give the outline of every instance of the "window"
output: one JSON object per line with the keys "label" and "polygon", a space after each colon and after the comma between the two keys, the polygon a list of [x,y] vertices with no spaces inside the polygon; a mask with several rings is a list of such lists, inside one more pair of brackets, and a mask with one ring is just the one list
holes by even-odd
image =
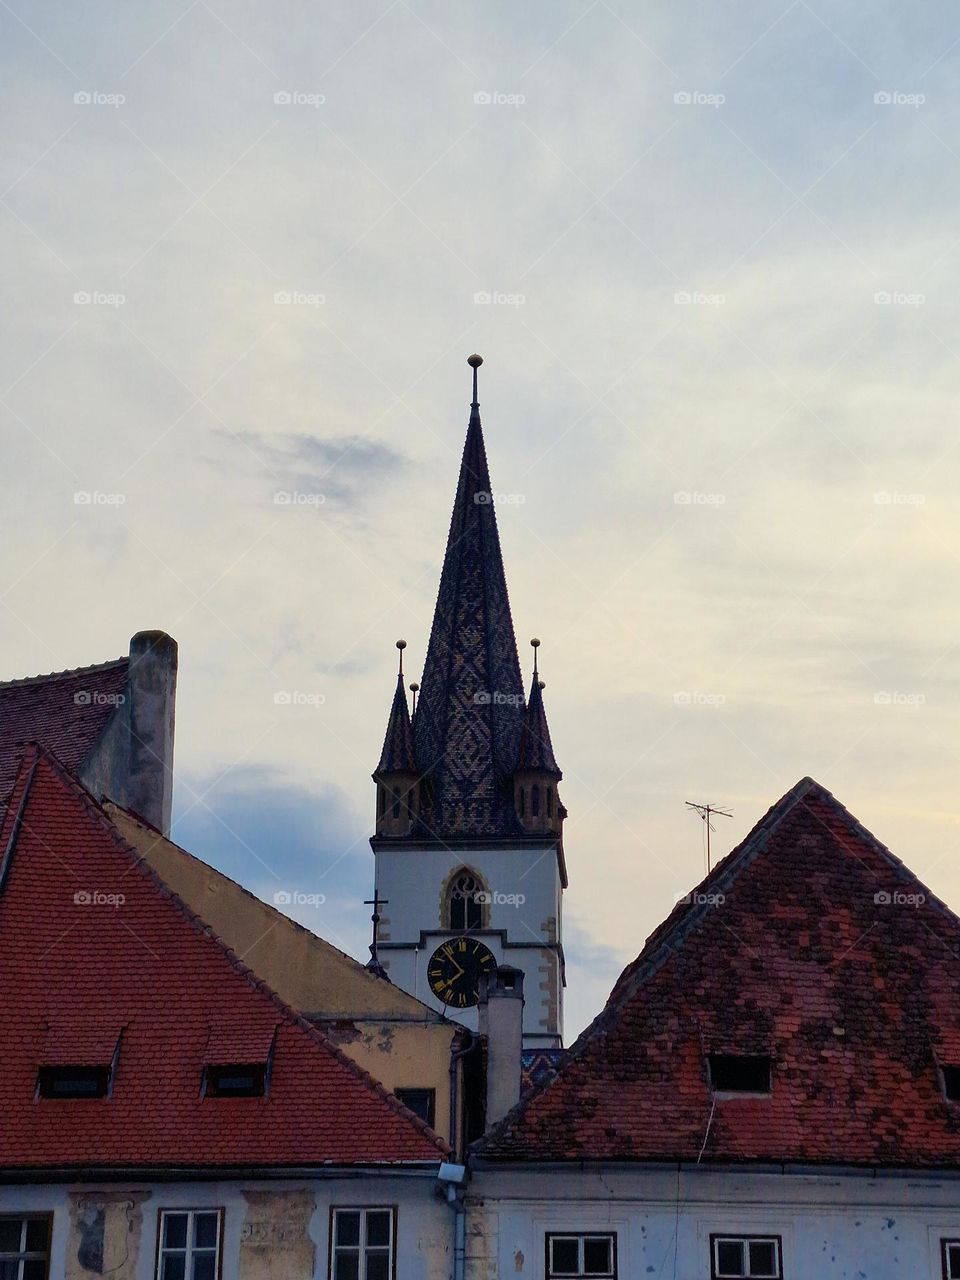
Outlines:
{"label": "window", "polygon": [[554,795],[552,787],[548,787],[546,793],[546,802],[547,816],[551,818],[553,817],[553,799]]}
{"label": "window", "polygon": [[612,1280],[616,1275],[616,1234],[547,1234],[546,1239],[546,1280],[561,1280],[566,1277],[604,1277]]}
{"label": "window", "polygon": [[941,1243],[944,1280],[960,1280],[960,1239],[942,1239]]}
{"label": "window", "polygon": [[479,880],[473,873],[463,870],[453,878],[448,893],[449,927],[455,931],[462,931],[483,928],[482,900],[477,896],[483,893],[483,888]]}
{"label": "window", "polygon": [[38,1079],[38,1095],[43,1098],[75,1099],[80,1098],[102,1098],[108,1096],[111,1073],[110,1065],[96,1066],[45,1065],[39,1068]]}
{"label": "window", "polygon": [[400,792],[398,787],[393,787],[393,794],[392,817],[395,819],[399,819],[401,810]]}
{"label": "window", "polygon": [[710,1080],[714,1092],[765,1094],[771,1092],[771,1061],[768,1055],[756,1055],[711,1054],[709,1058]]}
{"label": "window", "polygon": [[944,1065],[941,1069],[945,1098],[950,1101],[960,1101],[960,1067],[956,1066]]}
{"label": "window", "polygon": [[49,1273],[49,1259],[51,1215],[29,1215],[25,1216],[0,1216],[0,1276],[5,1280],[47,1280]]}
{"label": "window", "polygon": [[394,1096],[433,1129],[435,1118],[435,1089],[429,1088],[397,1088]]}
{"label": "window", "polygon": [[519,810],[521,818],[525,817],[526,799],[526,788],[521,786],[519,790]]}
{"label": "window", "polygon": [[157,1280],[216,1280],[219,1270],[222,1228],[222,1210],[160,1211],[160,1243],[158,1253]]}
{"label": "window", "polygon": [[540,785],[534,784],[531,790],[531,816],[536,817],[540,817]]}
{"label": "window", "polygon": [[754,1278],[758,1280],[782,1280],[781,1242],[779,1237],[741,1237],[712,1235],[711,1240],[711,1276],[716,1280],[725,1280],[729,1278]]}
{"label": "window", "polygon": [[331,1239],[331,1280],[393,1280],[394,1266],[395,1210],[388,1208],[345,1208],[332,1210]]}
{"label": "window", "polygon": [[208,1065],[205,1070],[205,1092],[208,1097],[259,1097],[265,1095],[267,1067],[263,1062],[251,1064],[224,1064]]}

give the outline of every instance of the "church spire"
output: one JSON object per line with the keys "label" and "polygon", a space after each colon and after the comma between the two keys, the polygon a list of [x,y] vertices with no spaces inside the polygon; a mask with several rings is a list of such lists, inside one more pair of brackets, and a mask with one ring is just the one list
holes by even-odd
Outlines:
{"label": "church spire", "polygon": [[509,835],[518,832],[510,778],[516,762],[523,720],[523,690],[480,418],[477,384],[482,357],[473,354],[467,361],[473,371],[473,398],[445,557],[414,727],[415,756],[422,764],[426,780],[423,814],[425,833],[439,837]]}
{"label": "church spire", "polygon": [[380,759],[373,776],[377,786],[377,834],[402,835],[408,834],[418,811],[419,786],[411,722],[403,680],[403,652],[407,642],[398,639],[397,644],[400,655],[397,682]]}
{"label": "church spire", "polygon": [[530,641],[534,651],[534,669],[530,695],[525,708],[523,727],[514,779],[514,797],[517,813],[524,829],[529,832],[547,832],[560,835],[566,811],[560,801],[556,785],[562,778],[554,753],[543,700],[544,683],[539,676],[537,657],[540,641],[536,638]]}

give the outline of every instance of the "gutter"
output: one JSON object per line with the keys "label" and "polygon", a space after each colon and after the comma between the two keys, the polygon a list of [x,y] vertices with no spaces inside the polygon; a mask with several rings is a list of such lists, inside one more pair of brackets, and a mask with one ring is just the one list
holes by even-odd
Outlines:
{"label": "gutter", "polygon": [[427,1178],[436,1179],[442,1160],[438,1157],[437,1161],[413,1164],[269,1166],[104,1166],[0,1167],[0,1185],[23,1185],[64,1182],[85,1183],[154,1181],[159,1182],[245,1180],[354,1180],[375,1177],[420,1179]]}

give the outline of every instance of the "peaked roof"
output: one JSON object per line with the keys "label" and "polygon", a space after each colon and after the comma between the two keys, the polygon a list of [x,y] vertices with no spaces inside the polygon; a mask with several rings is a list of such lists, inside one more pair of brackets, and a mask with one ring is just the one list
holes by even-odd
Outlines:
{"label": "peaked roof", "polygon": [[[955,1166],[960,1158],[960,1105],[944,1100],[937,1065],[960,1065],[960,920],[939,901],[825,789],[807,777],[777,803],[745,839],[671,914],[622,973],[604,1010],[573,1046],[554,1079],[521,1103],[476,1150],[490,1160],[736,1161],[901,1167]],[[773,1086],[768,1096],[712,1095],[706,1058],[711,1052],[770,1055]]]}
{"label": "peaked roof", "polygon": [[401,672],[397,679],[397,684],[391,709],[380,759],[373,777],[392,772],[408,772],[415,773],[417,769],[414,752],[414,743],[409,711]]}
{"label": "peaked roof", "polygon": [[50,748],[72,770],[78,769],[104,732],[107,723],[124,697],[130,659],[123,657],[105,663],[0,683],[0,807],[6,802],[15,779],[25,744],[36,741]]}
{"label": "peaked roof", "polygon": [[[26,753],[0,834],[0,850],[7,853],[7,872],[0,893],[0,1020],[5,1029],[4,1070],[0,1079],[0,1169],[51,1168],[257,1167],[332,1164],[436,1163],[445,1149],[443,1142],[255,976],[126,843],[91,796],[48,752],[32,747]],[[105,1099],[69,1100],[36,1099],[37,1074],[53,1027],[88,1023],[102,1040],[107,1018],[121,1043],[111,1096]],[[248,1053],[253,1042],[272,1045],[270,1084],[264,1098],[201,1097],[202,1071],[211,1043]]]}
{"label": "peaked roof", "polygon": [[558,767],[554,753],[545,711],[542,692],[544,685],[535,675],[532,682],[531,691],[525,710],[523,728],[519,750],[517,768],[537,770],[551,774],[558,779],[562,778],[562,773]]}
{"label": "peaked roof", "polygon": [[506,781],[516,764],[522,725],[523,689],[478,406],[475,398],[468,427],[435,612],[413,729],[417,760],[428,781],[423,814],[425,828],[436,837],[513,835],[520,829]]}

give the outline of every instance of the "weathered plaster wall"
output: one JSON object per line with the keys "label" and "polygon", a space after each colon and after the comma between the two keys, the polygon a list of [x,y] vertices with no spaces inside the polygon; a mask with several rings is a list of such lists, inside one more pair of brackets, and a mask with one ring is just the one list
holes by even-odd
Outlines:
{"label": "weathered plaster wall", "polygon": [[685,1280],[709,1280],[711,1233],[778,1235],[782,1238],[784,1274],[790,1280],[942,1280],[940,1237],[960,1238],[960,1177],[766,1174],[689,1170],[678,1175],[675,1170],[589,1173],[552,1171],[477,1173],[471,1183],[468,1203],[466,1280],[543,1280],[546,1233],[553,1231],[600,1231],[617,1233],[618,1274],[625,1278],[681,1276]]}
{"label": "weathered plaster wall", "polygon": [[419,1176],[376,1175],[283,1182],[200,1182],[116,1187],[41,1185],[0,1187],[0,1213],[52,1212],[54,1216],[50,1273],[52,1280],[91,1280],[106,1275],[112,1280],[155,1280],[159,1209],[221,1208],[224,1213],[222,1280],[327,1280],[330,1215],[333,1206],[397,1207],[397,1280],[451,1280],[453,1215],[449,1207],[434,1196],[435,1171]]}

